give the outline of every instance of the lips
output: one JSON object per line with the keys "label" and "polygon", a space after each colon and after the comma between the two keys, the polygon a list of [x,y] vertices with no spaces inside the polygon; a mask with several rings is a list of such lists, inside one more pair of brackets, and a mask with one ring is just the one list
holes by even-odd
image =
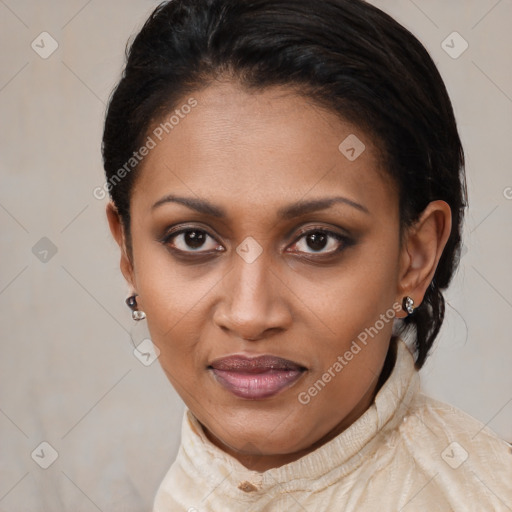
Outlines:
{"label": "lips", "polygon": [[213,361],[210,366],[218,370],[247,372],[252,373],[257,373],[272,370],[301,370],[305,368],[299,364],[283,358],[269,355],[263,355],[251,358],[240,355],[234,355],[227,357],[218,359]]}
{"label": "lips", "polygon": [[208,367],[212,372],[217,382],[233,394],[239,397],[249,399],[259,399],[268,398],[293,385],[303,374],[306,368],[298,363],[282,358],[270,355],[264,355],[250,358],[242,355],[235,355],[214,360]]}

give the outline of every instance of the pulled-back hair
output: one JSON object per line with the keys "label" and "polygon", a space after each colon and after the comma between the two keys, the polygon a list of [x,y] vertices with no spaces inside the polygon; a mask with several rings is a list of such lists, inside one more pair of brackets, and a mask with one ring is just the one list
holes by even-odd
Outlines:
{"label": "pulled-back hair", "polygon": [[401,234],[416,221],[429,202],[440,199],[449,203],[452,215],[452,230],[432,280],[419,307],[402,321],[400,332],[413,334],[416,352],[416,368],[422,367],[443,322],[445,305],[441,291],[449,285],[459,261],[463,215],[467,200],[463,152],[451,103],[441,76],[425,48],[410,32],[381,10],[361,0],[174,0],[159,4],[127,50],[127,62],[121,79],[111,96],[106,117],[102,149],[109,192],[121,218],[130,245],[130,197],[137,174],[137,165],[114,184],[112,179],[143,143],[152,125],[176,107],[185,96],[206,87],[214,80],[228,76],[252,91],[274,86],[288,86],[355,125],[371,136],[380,153],[382,167],[396,185],[399,194],[400,226]]}

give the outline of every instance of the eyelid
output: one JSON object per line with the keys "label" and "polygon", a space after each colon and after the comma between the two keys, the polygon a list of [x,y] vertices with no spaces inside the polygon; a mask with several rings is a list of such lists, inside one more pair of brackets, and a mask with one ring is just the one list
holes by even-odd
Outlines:
{"label": "eyelid", "polygon": [[165,234],[157,239],[161,242],[164,243],[172,237],[187,231],[191,231],[195,230],[204,232],[209,236],[214,239],[219,243],[220,243],[216,235],[211,234],[212,228],[204,226],[200,224],[190,224],[192,225],[184,224],[179,224],[165,230]]}
{"label": "eyelid", "polygon": [[[341,237],[350,238],[350,234],[344,229],[344,233],[335,231],[335,228],[332,228],[325,225],[309,225],[300,229],[297,235],[297,239],[305,234],[312,232],[319,231]],[[342,228],[337,228],[340,229]]]}

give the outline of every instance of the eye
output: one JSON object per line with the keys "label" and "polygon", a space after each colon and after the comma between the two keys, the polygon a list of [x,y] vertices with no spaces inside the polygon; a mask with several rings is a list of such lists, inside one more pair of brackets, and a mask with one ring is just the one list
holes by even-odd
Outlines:
{"label": "eye", "polygon": [[220,250],[220,246],[213,237],[209,235],[206,231],[196,228],[188,228],[186,229],[182,229],[176,232],[168,234],[163,241],[164,244],[172,246],[171,248],[184,253],[191,253],[195,252],[199,253],[203,253]]}
{"label": "eye", "polygon": [[[216,251],[224,251],[223,246],[219,244],[213,236],[209,235],[207,231],[194,227],[180,229],[166,235],[161,241],[165,245],[177,253],[186,254],[191,254],[195,253],[204,255]],[[292,246],[291,252],[297,252],[313,255],[317,254],[329,256],[342,251],[343,249],[351,244],[351,240],[346,236],[329,230],[324,228],[315,228],[307,231],[302,234]]]}
{"label": "eye", "polygon": [[339,233],[324,229],[312,229],[302,234],[296,243],[294,243],[292,247],[298,247],[298,251],[294,250],[291,252],[301,252],[309,254],[331,255],[341,251],[348,245],[350,245],[350,239],[347,237]]}

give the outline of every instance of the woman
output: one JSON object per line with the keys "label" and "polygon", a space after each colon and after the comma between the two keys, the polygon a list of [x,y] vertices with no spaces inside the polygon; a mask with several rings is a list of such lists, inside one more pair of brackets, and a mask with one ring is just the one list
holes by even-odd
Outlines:
{"label": "woman", "polygon": [[135,320],[146,321],[163,370],[188,407],[183,420],[181,447],[155,498],[154,512],[186,510],[236,511],[327,510],[359,511],[436,510],[512,510],[512,448],[471,416],[420,393],[418,370],[423,366],[444,319],[444,295],[458,263],[466,195],[463,153],[448,93],[428,53],[412,34],[380,10],[360,0],[173,0],[157,7],[131,45],[124,74],[110,99],[102,149],[111,202],[106,209],[110,228],[121,249],[121,270],[134,292],[127,300]]}

